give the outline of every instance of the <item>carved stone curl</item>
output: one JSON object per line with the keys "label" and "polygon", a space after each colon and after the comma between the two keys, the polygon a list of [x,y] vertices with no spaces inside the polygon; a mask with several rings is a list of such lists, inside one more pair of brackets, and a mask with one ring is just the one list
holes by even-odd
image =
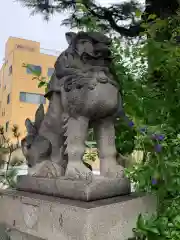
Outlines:
{"label": "carved stone curl", "polygon": [[[37,111],[34,124],[27,118],[26,125],[28,134],[22,141],[22,146],[23,152],[27,160],[29,167],[34,169],[33,175],[37,177],[57,178],[61,176],[65,179],[78,180],[83,180],[89,183],[93,181],[93,172],[83,163],[82,159],[85,149],[85,139],[86,141],[89,126],[93,127],[95,133],[100,161],[100,170],[101,178],[125,179],[124,174],[124,168],[116,162],[115,134],[114,125],[115,116],[122,107],[121,98],[111,66],[113,63],[110,49],[111,41],[108,37],[98,32],[81,32],[77,33],[69,32],[66,36],[69,46],[57,59],[54,72],[48,85],[48,91],[45,97],[49,98],[49,107],[45,116],[42,104]],[[129,191],[129,184],[127,184],[127,191]],[[39,167],[39,170],[35,170]]]}

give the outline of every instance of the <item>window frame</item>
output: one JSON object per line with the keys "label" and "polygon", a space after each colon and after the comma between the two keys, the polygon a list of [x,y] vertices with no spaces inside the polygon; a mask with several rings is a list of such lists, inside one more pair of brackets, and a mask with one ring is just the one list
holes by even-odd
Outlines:
{"label": "window frame", "polygon": [[32,71],[28,69],[30,68],[26,67],[26,74],[33,74],[34,70],[35,72],[36,70],[32,68],[36,67],[34,68],[39,67],[39,71],[40,70],[38,74],[40,74],[41,76],[42,72],[42,67],[40,65],[28,64],[28,67],[29,65],[32,69]]}
{"label": "window frame", "polygon": [[[51,77],[52,76],[54,72],[54,68],[48,68],[47,75],[49,77]],[[50,76],[49,71],[50,70],[52,70],[52,74]]]}
{"label": "window frame", "polygon": [[10,94],[11,96],[10,92],[7,96],[7,104],[9,104],[11,99],[10,98]]}
{"label": "window frame", "polygon": [[9,122],[8,120],[5,124],[5,131],[8,132],[9,128]]}
{"label": "window frame", "polygon": [[[8,73],[9,76],[12,75],[13,70],[12,66],[13,65],[9,66]],[[10,71],[10,69],[11,69],[11,70]]]}
{"label": "window frame", "polygon": [[[43,94],[36,93],[26,92],[20,92],[19,95],[19,101],[22,102],[32,104],[44,104],[42,105],[46,104],[46,99]],[[27,100],[28,96],[30,100],[31,96],[32,97],[34,96],[32,95],[37,96],[39,97],[39,101],[35,102],[37,101],[29,101]]]}

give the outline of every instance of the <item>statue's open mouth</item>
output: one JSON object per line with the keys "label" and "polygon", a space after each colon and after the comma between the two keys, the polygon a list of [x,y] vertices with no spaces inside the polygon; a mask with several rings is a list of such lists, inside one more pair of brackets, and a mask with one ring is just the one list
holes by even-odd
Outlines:
{"label": "statue's open mouth", "polygon": [[94,54],[88,53],[83,53],[82,55],[82,59],[91,60],[100,60],[100,59],[108,61],[112,61],[113,57],[110,55],[105,55],[102,51],[102,53],[100,52],[96,52],[98,53],[92,53]]}
{"label": "statue's open mouth", "polygon": [[111,53],[109,49],[107,48],[104,48],[100,49],[95,49],[94,54],[95,57],[98,58],[102,58],[100,57],[104,58],[108,58],[108,60],[111,56]]}

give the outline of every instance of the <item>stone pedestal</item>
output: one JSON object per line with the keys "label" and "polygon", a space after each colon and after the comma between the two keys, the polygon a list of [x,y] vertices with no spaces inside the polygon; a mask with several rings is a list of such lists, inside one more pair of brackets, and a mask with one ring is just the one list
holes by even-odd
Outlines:
{"label": "stone pedestal", "polygon": [[113,197],[125,195],[128,195],[131,191],[130,181],[126,178],[109,178],[101,176],[94,176],[92,181],[88,181],[74,180],[66,179],[62,177],[60,178],[51,178],[53,179],[47,178],[33,177],[28,175],[26,176],[18,176],[16,189],[22,191],[48,195],[62,198],[66,198],[76,200],[87,201],[91,201],[110,198]]}
{"label": "stone pedestal", "polygon": [[8,229],[8,233],[12,240],[94,240],[126,240],[133,236],[132,230],[136,225],[136,221],[139,213],[147,213],[151,214],[155,211],[156,203],[155,199],[149,196],[137,196],[133,194],[128,196],[124,196],[88,202],[79,201],[53,197],[18,191],[7,190],[1,192],[0,199],[0,223],[6,225]]}

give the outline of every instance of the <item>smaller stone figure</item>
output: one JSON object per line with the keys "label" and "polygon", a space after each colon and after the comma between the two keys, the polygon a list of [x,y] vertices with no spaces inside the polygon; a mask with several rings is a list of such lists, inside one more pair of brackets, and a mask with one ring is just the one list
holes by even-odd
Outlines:
{"label": "smaller stone figure", "polygon": [[[44,108],[42,104],[41,104],[37,110],[36,113],[35,117],[35,121],[33,124],[30,119],[26,119],[25,123],[28,135],[21,141],[22,151],[27,161],[29,174],[33,176],[40,177],[52,178],[59,177],[62,175],[62,169],[60,165],[59,165],[54,161],[52,161],[52,154],[53,146],[49,139],[44,136],[39,134],[39,130],[42,123],[44,119]],[[58,158],[60,154],[60,147],[58,144],[57,151],[58,153],[59,151]],[[58,139],[58,135],[57,133],[57,137]]]}

